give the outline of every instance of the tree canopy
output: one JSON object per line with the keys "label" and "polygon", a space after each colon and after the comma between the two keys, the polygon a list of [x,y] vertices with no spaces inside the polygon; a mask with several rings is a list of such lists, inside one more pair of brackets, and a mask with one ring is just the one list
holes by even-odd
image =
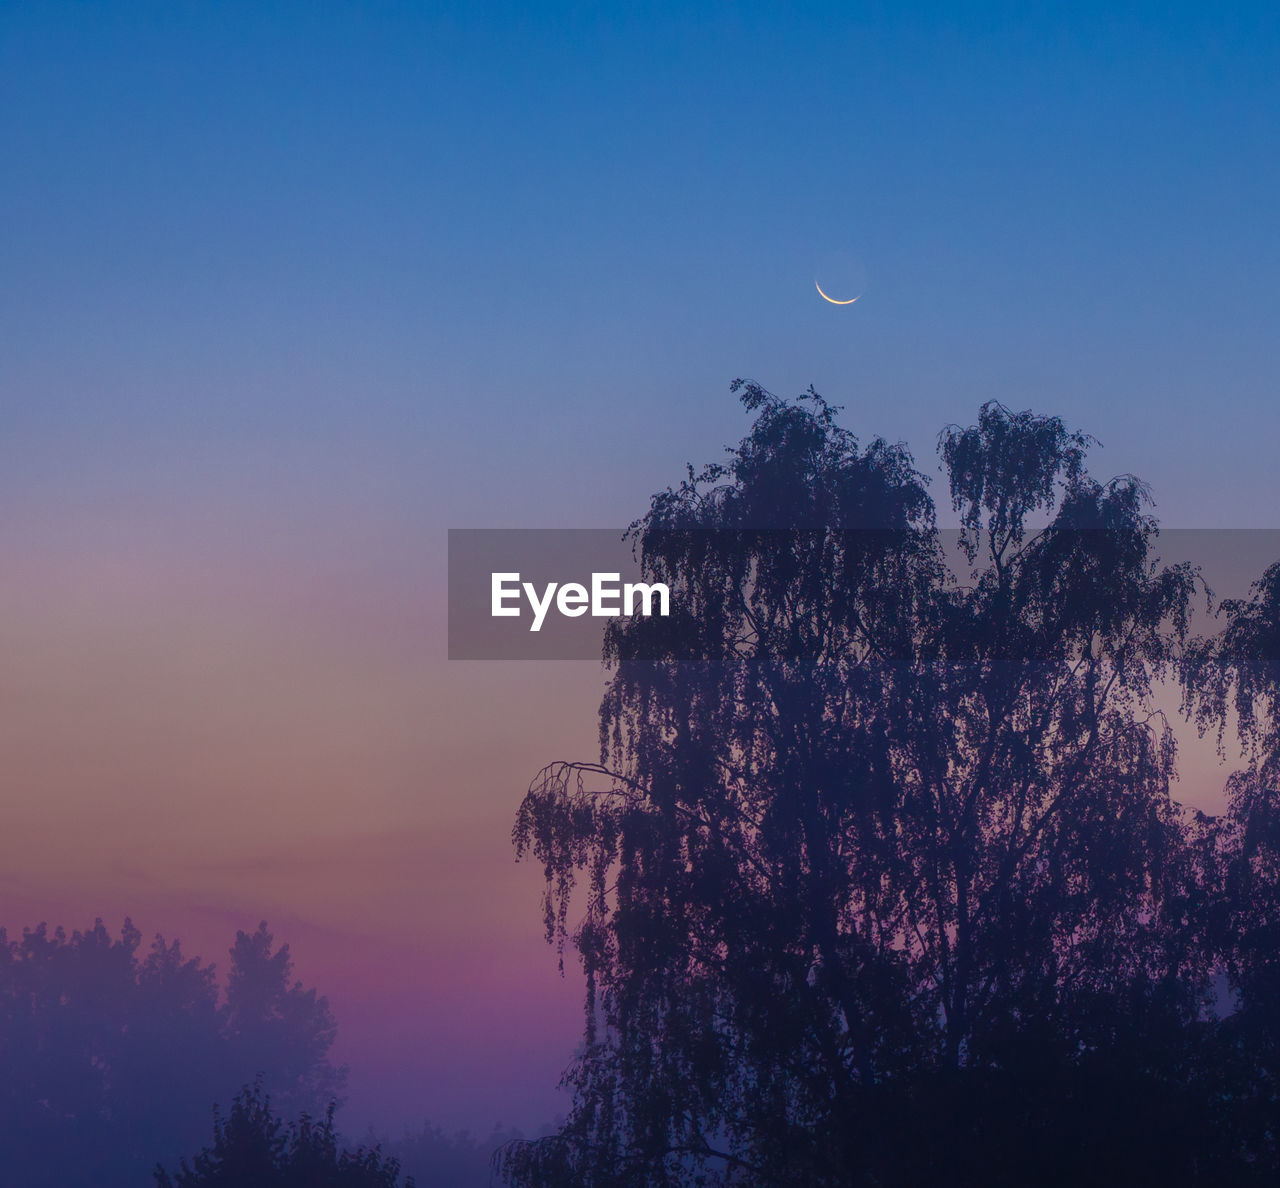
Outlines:
{"label": "tree canopy", "polygon": [[346,1071],[328,1061],[336,1026],[326,1000],[294,980],[288,946],[275,947],[265,923],[253,933],[237,933],[225,994],[221,996],[213,965],[185,956],[178,942],[157,937],[147,952],[141,952],[141,935],[128,920],[114,938],[99,919],[91,929],[69,933],[41,925],[12,940],[0,929],[0,1179],[29,1188],[89,1183],[102,1188],[146,1183],[157,1160],[197,1148],[207,1129],[210,1109],[257,1075],[291,1113],[309,1110],[317,1117],[341,1090]]}
{"label": "tree canopy", "polygon": [[[858,442],[816,392],[790,402],[738,380],[754,426],[728,458],[659,493],[632,531],[646,579],[671,586],[672,618],[613,620],[606,635],[600,762],[551,764],[528,790],[513,831],[517,850],[544,864],[547,938],[577,951],[586,977],[584,1049],[565,1075],[574,1108],[557,1135],[505,1149],[500,1166],[517,1185],[1211,1183],[1274,1174],[1275,1104],[1243,1037],[1212,1008],[1215,971],[1271,1013],[1256,1025],[1277,1038],[1280,816],[1276,811],[1279,567],[1268,574],[1215,640],[1192,640],[1188,620],[1199,579],[1191,566],[1161,564],[1147,487],[1130,475],[1099,482],[1087,468],[1093,441],[1056,418],[986,404],[974,426],[945,428],[938,443],[960,532],[940,533],[927,480],[903,445]],[[1233,704],[1256,751],[1254,766],[1232,782],[1232,830],[1176,803],[1174,737],[1153,696],[1158,683],[1182,679],[1206,729]]]}
{"label": "tree canopy", "polygon": [[[379,1147],[359,1147],[353,1151],[341,1148],[334,1122],[335,1106],[331,1103],[319,1121],[305,1112],[296,1122],[286,1122],[272,1111],[271,1100],[259,1081],[236,1095],[226,1118],[215,1109],[213,1143],[197,1154],[189,1165],[184,1157],[174,1175],[159,1167],[154,1175],[157,1188],[401,1188],[400,1169],[397,1159],[384,1157]],[[403,1188],[414,1188],[413,1178],[404,1181]]]}

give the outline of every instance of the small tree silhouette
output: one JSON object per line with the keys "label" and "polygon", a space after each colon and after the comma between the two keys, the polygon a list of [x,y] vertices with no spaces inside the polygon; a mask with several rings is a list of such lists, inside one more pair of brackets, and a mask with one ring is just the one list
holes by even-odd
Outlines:
{"label": "small tree silhouette", "polygon": [[[379,1148],[358,1147],[354,1152],[340,1149],[334,1125],[334,1104],[329,1106],[323,1119],[318,1121],[304,1113],[297,1122],[286,1123],[272,1112],[270,1097],[264,1093],[260,1081],[241,1090],[224,1119],[215,1108],[213,1144],[195,1156],[190,1166],[184,1158],[174,1175],[159,1167],[155,1173],[157,1188],[400,1188],[400,1165],[394,1158],[384,1158]],[[413,1180],[408,1179],[403,1188],[413,1188]]]}

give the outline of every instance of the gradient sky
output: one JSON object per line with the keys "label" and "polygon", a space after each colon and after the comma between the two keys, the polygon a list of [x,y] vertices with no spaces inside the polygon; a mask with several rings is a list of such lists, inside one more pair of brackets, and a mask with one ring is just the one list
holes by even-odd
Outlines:
{"label": "gradient sky", "polygon": [[[578,1035],[578,985],[541,945],[537,871],[512,865],[508,831],[523,788],[544,761],[593,754],[600,673],[591,665],[467,665],[444,660],[443,569],[447,527],[625,524],[690,461],[712,460],[748,423],[726,386],[744,374],[785,395],[815,383],[859,434],[907,441],[931,471],[937,432],[990,398],[1059,415],[1102,440],[1094,471],[1146,477],[1167,525],[1277,527],[1280,349],[1274,327],[1280,258],[1280,16],[1274,6],[1060,6],[750,5],[79,4],[0,5],[0,736],[5,824],[0,833],[0,923],[134,919],[222,962],[234,930],[266,917],[339,1012],[341,1055],[353,1064],[351,1119],[535,1126],[559,1108],[552,1086]],[[826,306],[812,288],[818,272],[831,289],[866,284],[856,306]]]}

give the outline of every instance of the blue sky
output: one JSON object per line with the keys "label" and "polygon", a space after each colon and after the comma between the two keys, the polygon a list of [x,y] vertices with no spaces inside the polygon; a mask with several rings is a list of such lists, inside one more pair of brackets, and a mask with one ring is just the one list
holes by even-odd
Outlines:
{"label": "blue sky", "polygon": [[[184,467],[292,465],[304,476],[347,465],[392,488],[386,497],[447,507],[449,522],[584,522],[554,468],[570,465],[598,492],[591,514],[622,520],[685,459],[711,455],[743,427],[725,385],[745,373],[786,394],[812,383],[847,407],[855,431],[906,439],[930,467],[937,430],[989,398],[1061,413],[1108,445],[1099,467],[1144,473],[1177,523],[1269,523],[1277,361],[1271,327],[1280,243],[1275,16],[1261,10],[1092,11],[1082,8],[853,6],[89,5],[9,6],[3,18],[0,143],[7,165],[1,194],[6,444],[24,471],[137,458],[161,489]],[[813,291],[814,268],[833,255],[861,261],[868,289],[857,307],[825,308]]]}

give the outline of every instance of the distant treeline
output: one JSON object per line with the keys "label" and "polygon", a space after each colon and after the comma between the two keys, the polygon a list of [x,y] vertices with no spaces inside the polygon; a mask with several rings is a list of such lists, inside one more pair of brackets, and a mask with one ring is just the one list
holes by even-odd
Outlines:
{"label": "distant treeline", "polygon": [[[422,1185],[487,1185],[492,1151],[519,1134],[502,1130],[483,1138],[464,1133],[448,1135],[428,1124],[382,1145],[383,1153],[373,1162],[374,1139],[346,1155],[333,1125],[332,1106],[339,1103],[347,1072],[328,1059],[337,1026],[326,999],[293,979],[288,945],[276,947],[266,926],[237,934],[224,987],[219,985],[214,966],[184,955],[179,944],[158,937],[144,950],[140,933],[128,921],[116,937],[99,921],[85,932],[29,928],[15,939],[0,928],[0,1186],[14,1188],[147,1188],[159,1163],[182,1183],[284,1188],[293,1183],[263,1170],[296,1163],[301,1186],[326,1184],[321,1167],[341,1176],[332,1183],[357,1188],[398,1182],[386,1173],[396,1159]],[[184,1157],[193,1179],[183,1181],[179,1163]]]}
{"label": "distant treeline", "polygon": [[6,1183],[29,1188],[49,1186],[147,1184],[157,1162],[200,1149],[210,1137],[214,1102],[229,1105],[236,1091],[259,1075],[284,1111],[321,1113],[341,1092],[346,1073],[328,1060],[336,1025],[325,998],[293,981],[288,946],[275,947],[265,925],[236,937],[225,987],[219,987],[214,970],[159,936],[143,951],[140,932],[128,921],[114,938],[99,919],[91,929],[69,933],[41,925],[13,939],[0,929],[0,1142]]}

